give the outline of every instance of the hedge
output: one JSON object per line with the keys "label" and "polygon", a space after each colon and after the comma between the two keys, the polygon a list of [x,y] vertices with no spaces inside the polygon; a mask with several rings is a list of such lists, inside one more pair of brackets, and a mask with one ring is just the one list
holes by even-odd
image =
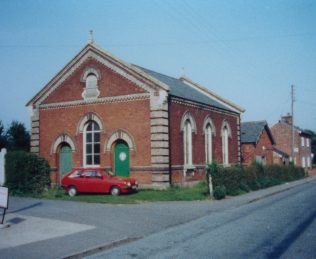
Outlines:
{"label": "hedge", "polygon": [[[208,165],[206,169],[207,175],[211,175],[212,179],[212,185],[214,191],[218,187],[224,186],[226,190],[226,195],[236,195],[254,190],[265,188],[275,185],[290,181],[296,180],[305,177],[305,173],[303,168],[293,166],[293,165],[286,166],[280,165],[273,165],[263,166],[259,164],[254,164],[248,167],[244,167],[239,165],[235,165],[230,167],[224,167],[220,166],[215,163],[211,163],[213,164]],[[213,192],[214,197],[216,198],[214,194]]]}
{"label": "hedge", "polygon": [[48,162],[43,158],[31,153],[23,151],[14,151],[7,153],[6,158],[5,168],[6,176],[6,181],[5,185],[9,188],[10,193],[15,194],[40,194],[48,187],[50,183],[49,174],[50,168]]}

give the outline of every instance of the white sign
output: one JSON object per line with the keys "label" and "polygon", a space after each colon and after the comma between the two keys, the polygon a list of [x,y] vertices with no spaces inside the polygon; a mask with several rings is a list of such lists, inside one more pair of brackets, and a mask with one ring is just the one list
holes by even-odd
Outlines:
{"label": "white sign", "polygon": [[7,209],[8,207],[8,188],[6,187],[0,187],[0,207]]}

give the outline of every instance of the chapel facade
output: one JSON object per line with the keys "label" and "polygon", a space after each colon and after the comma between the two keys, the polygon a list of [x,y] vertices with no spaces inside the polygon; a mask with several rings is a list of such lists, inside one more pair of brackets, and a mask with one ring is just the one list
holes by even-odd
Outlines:
{"label": "chapel facade", "polygon": [[129,176],[137,179],[141,187],[164,188],[172,184],[187,184],[205,178],[205,165],[214,161],[225,166],[240,162],[241,155],[240,144],[240,115],[245,110],[185,77],[174,78],[125,62],[104,50],[93,43],[89,43],[26,104],[32,112],[31,151],[47,159],[51,168],[51,182],[59,185],[61,177],[73,168],[82,167],[101,167],[120,176]]}

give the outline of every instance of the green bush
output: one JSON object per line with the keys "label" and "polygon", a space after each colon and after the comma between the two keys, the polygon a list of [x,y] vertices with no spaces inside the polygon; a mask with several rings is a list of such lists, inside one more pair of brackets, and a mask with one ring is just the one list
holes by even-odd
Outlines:
{"label": "green bush", "polygon": [[254,163],[248,167],[243,167],[239,165],[235,165],[230,167],[223,167],[214,163],[207,166],[206,171],[207,171],[207,175],[211,175],[212,179],[212,183],[214,192],[217,187],[225,186],[226,190],[226,195],[238,195],[242,193],[248,192],[251,190],[256,190],[280,184],[284,182],[291,181],[303,178],[305,175],[304,169],[291,165],[287,166],[279,165],[274,165],[264,166],[258,163]]}
{"label": "green bush", "polygon": [[219,185],[221,186],[217,186],[214,188],[213,195],[216,200],[218,200],[222,199],[226,197],[226,189],[224,185]]}
{"label": "green bush", "polygon": [[50,168],[46,160],[34,154],[23,151],[15,151],[7,153],[6,158],[5,170],[6,174],[6,181],[5,185],[9,188],[10,193],[17,194],[40,194],[48,187],[50,182],[49,175]]}

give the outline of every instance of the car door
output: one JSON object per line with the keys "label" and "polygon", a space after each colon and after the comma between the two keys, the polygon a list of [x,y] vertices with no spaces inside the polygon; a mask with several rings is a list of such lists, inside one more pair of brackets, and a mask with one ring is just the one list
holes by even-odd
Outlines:
{"label": "car door", "polygon": [[96,169],[92,169],[85,172],[85,186],[86,192],[94,192],[96,193],[100,192],[104,192],[104,188],[103,179],[100,173]]}

